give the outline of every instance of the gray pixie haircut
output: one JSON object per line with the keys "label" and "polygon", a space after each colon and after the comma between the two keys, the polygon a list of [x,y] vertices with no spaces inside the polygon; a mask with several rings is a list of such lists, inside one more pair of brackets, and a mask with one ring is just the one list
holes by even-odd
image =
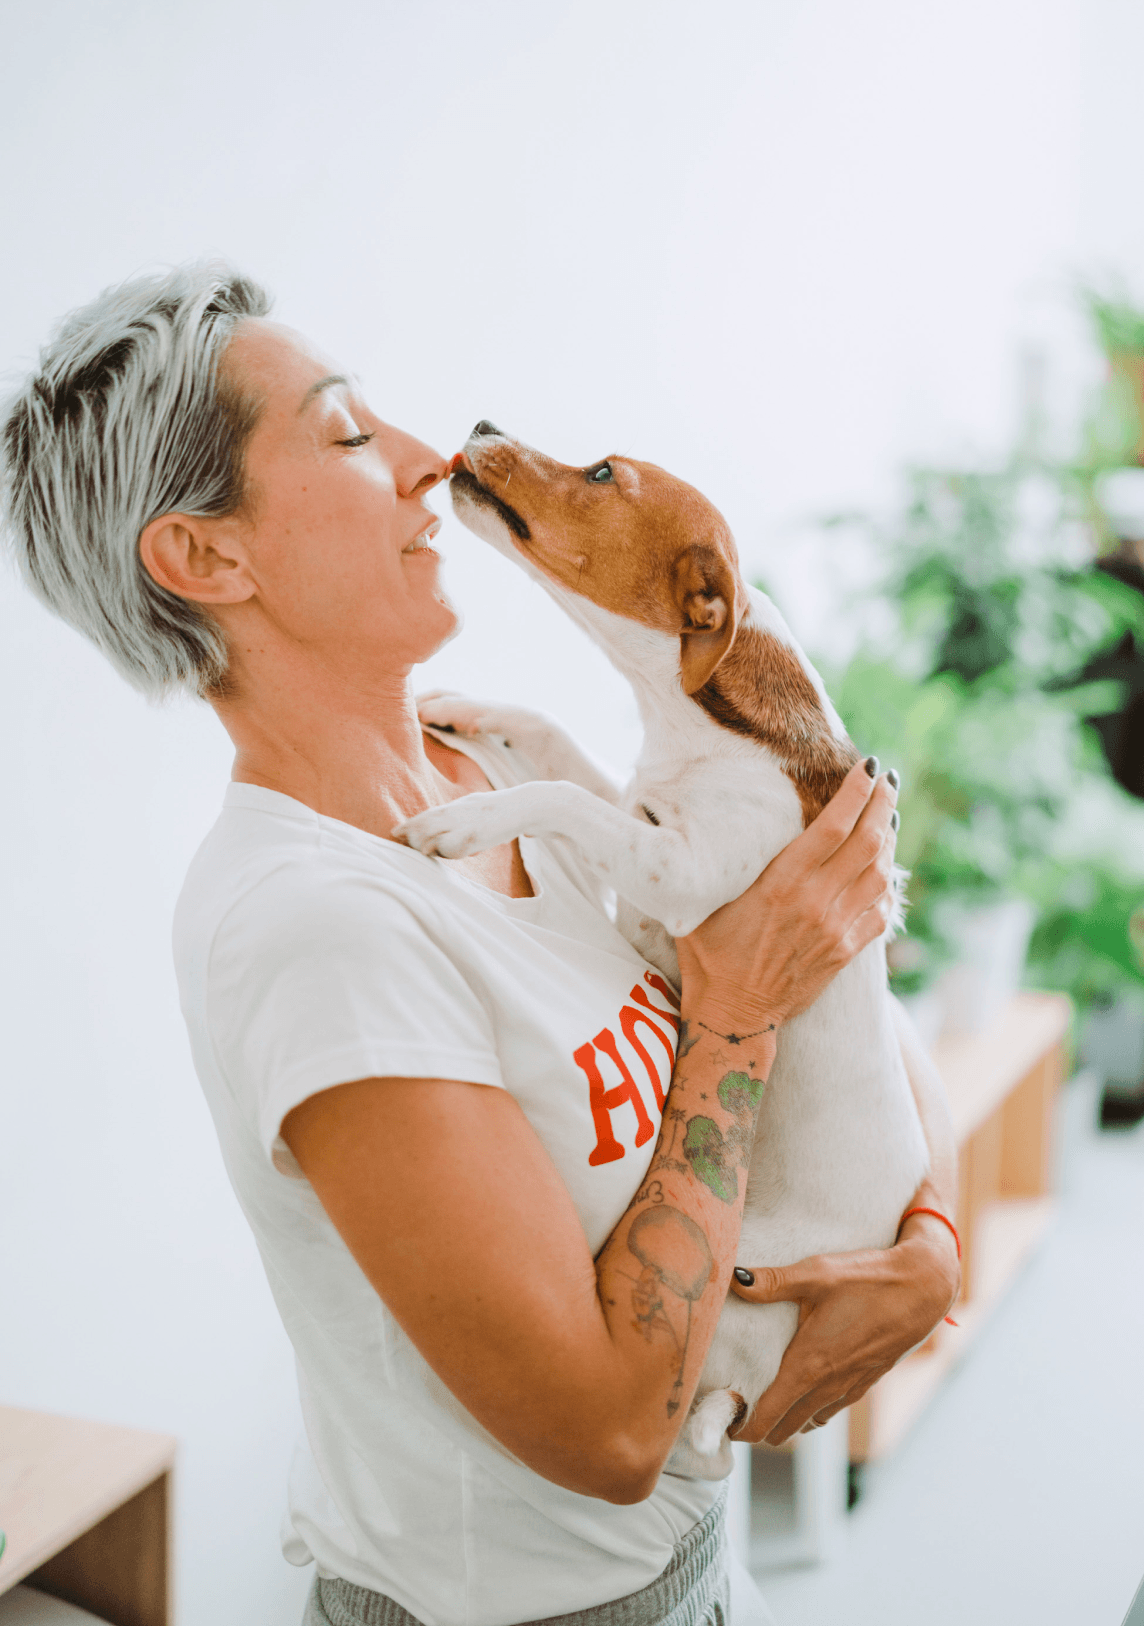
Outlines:
{"label": "gray pixie haircut", "polygon": [[245,496],[244,452],[262,403],[244,397],[219,372],[224,349],[240,319],[267,313],[271,299],[259,285],[221,263],[200,263],[117,285],[63,319],[40,355],[39,366],[0,410],[0,482],[7,540],[25,582],[45,604],[96,644],[128,681],[154,699],[182,688],[203,695],[222,687],[227,668],[227,648],[219,625],[196,605],[157,586],[140,561],[138,545],[142,530],[154,519],[173,510],[201,517],[221,517],[241,510]]}

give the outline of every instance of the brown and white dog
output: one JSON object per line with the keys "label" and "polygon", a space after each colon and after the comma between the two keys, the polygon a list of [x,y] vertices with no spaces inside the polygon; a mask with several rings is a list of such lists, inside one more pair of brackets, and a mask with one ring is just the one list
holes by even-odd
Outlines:
{"label": "brown and white dog", "polygon": [[[407,820],[400,833],[426,854],[459,857],[526,835],[568,837],[618,897],[618,926],[643,955],[679,983],[673,939],[740,894],[824,806],[858,757],[819,679],[769,598],[743,581],[728,524],[699,492],[655,466],[616,456],[584,469],[562,465],[482,422],[452,464],[453,509],[467,526],[525,568],[600,646],[633,686],[646,733],[633,780],[622,793],[554,722],[535,713],[443,695],[421,702],[422,721],[461,732],[505,735],[529,755],[543,779],[505,790],[469,795]],[[784,1026],[761,1108],[745,1200],[739,1255],[748,1265],[783,1265],[822,1252],[892,1245],[901,1215],[927,1169],[927,1149],[894,1032],[888,998],[884,940],[878,939],[841,972],[809,1010]],[[721,1478],[732,1466],[727,1432],[744,1400],[750,1409],[775,1376],[799,1316],[795,1304],[749,1305],[729,1294],[701,1378],[695,1405],[668,1467],[690,1477]]]}

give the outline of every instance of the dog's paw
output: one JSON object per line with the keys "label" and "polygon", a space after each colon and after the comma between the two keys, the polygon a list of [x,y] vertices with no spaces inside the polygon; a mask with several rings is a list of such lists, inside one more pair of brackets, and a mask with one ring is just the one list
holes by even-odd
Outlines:
{"label": "dog's paw", "polygon": [[718,1456],[729,1430],[746,1416],[746,1408],[741,1396],[733,1391],[724,1389],[711,1392],[700,1401],[691,1414],[688,1426],[691,1444],[701,1458],[714,1458]]}
{"label": "dog's paw", "polygon": [[497,805],[498,792],[478,792],[416,815],[395,828],[393,835],[426,856],[449,858],[465,857],[499,845],[519,832],[505,830],[503,816]]}
{"label": "dog's paw", "polygon": [[503,735],[507,733],[508,709],[499,707],[494,703],[469,698],[453,692],[440,690],[419,695],[416,700],[419,720],[425,725],[471,738],[487,734]]}

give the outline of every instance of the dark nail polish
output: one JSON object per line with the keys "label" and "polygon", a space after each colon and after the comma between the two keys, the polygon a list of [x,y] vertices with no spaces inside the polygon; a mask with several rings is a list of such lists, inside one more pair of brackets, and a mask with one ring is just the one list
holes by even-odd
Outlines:
{"label": "dark nail polish", "polygon": [[754,1285],[755,1278],[753,1272],[741,1267],[735,1267],[733,1273],[736,1280],[740,1285],[747,1287]]}
{"label": "dark nail polish", "polygon": [[892,814],[891,823],[891,827],[896,833],[900,826],[900,816],[896,808]]}
{"label": "dark nail polish", "polygon": [[866,772],[871,779],[876,778],[879,768],[879,762],[877,756],[871,755],[866,759],[864,764]]}
{"label": "dark nail polish", "polygon": [[900,786],[900,778],[896,770],[891,769],[887,771],[886,778],[892,789],[896,792]]}

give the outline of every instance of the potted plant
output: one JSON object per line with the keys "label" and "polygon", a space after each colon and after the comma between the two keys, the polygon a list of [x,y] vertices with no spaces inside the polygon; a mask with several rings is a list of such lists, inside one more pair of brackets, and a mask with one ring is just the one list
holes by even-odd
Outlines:
{"label": "potted plant", "polygon": [[883,568],[878,590],[894,633],[862,647],[828,684],[853,739],[901,772],[899,859],[911,872],[909,930],[890,950],[894,988],[920,1002],[921,1026],[969,1029],[984,1024],[1020,982],[1030,933],[1029,981],[1068,990],[1084,1003],[1128,983],[1144,988],[1144,968],[1133,924],[1144,898],[1144,809],[1113,782],[1088,717],[1113,709],[1120,696],[1117,682],[1081,680],[1089,661],[1129,632],[1144,646],[1144,599],[1118,580],[1090,569],[1090,550],[1078,536],[1079,486],[1074,473],[1018,458],[1001,471],[918,469],[909,474],[904,508],[891,525],[869,526]]}

